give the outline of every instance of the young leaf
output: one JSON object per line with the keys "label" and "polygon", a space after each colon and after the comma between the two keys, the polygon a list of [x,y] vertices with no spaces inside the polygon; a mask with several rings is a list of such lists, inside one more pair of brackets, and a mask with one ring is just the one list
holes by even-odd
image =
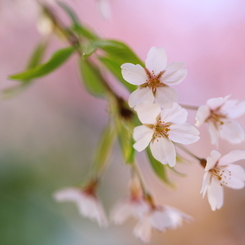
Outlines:
{"label": "young leaf", "polygon": [[121,71],[121,67],[122,63],[120,62],[118,62],[111,58],[107,57],[99,57],[99,59],[104,66],[122,83],[129,91],[129,92],[133,92],[136,88],[137,86],[131,84],[127,82],[123,79]]}
{"label": "young leaf", "polygon": [[154,158],[151,152],[149,147],[147,147],[147,155],[153,170],[154,170],[155,174],[166,184],[172,187],[174,186],[172,182],[169,179],[167,175],[167,166],[164,165]]}
{"label": "young leaf", "polygon": [[73,54],[75,50],[74,47],[69,47],[67,48],[61,49],[55,52],[49,60],[45,63],[27,70],[21,73],[9,76],[10,79],[24,81],[35,79],[46,75],[50,73],[59,67]]}
{"label": "young leaf", "polygon": [[79,60],[80,73],[81,75],[82,81],[88,91],[89,92],[93,95],[99,97],[104,97],[105,91],[105,87],[103,86],[104,82],[103,80],[104,80],[99,70],[88,60],[81,57]]}
{"label": "young leaf", "polygon": [[128,63],[139,64],[143,66],[143,64],[139,57],[125,44],[119,41],[113,40],[105,40],[101,39],[93,42],[93,45],[98,48],[104,51],[109,56],[113,59],[117,61],[120,65],[124,63]]}

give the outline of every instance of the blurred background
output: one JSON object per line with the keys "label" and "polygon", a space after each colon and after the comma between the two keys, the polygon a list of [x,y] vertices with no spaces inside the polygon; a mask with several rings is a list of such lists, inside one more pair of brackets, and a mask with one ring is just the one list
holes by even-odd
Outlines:
{"label": "blurred background", "polygon": [[[33,85],[15,98],[0,101],[0,245],[7,245],[69,245],[137,245],[142,243],[133,236],[132,231],[136,221],[130,220],[122,226],[111,225],[108,229],[100,229],[95,223],[81,217],[72,203],[56,203],[51,196],[56,190],[79,182],[86,176],[98,138],[107,121],[107,105],[104,101],[90,96],[84,89],[79,80],[76,56],[64,65],[50,75],[36,81]],[[241,0],[200,0],[176,0],[172,1],[158,0],[109,0],[112,16],[106,20],[100,13],[95,0],[66,0],[75,9],[80,19],[102,37],[120,40],[127,43],[144,61],[149,48],[155,45],[165,48],[168,58],[168,62],[181,61],[186,63],[188,74],[185,80],[174,88],[179,92],[179,103],[194,105],[203,105],[208,99],[232,94],[232,99],[245,100],[245,2]],[[200,192],[202,183],[203,169],[195,162],[191,160],[189,164],[181,164],[176,167],[181,172],[185,173],[189,176],[185,178],[174,175],[170,175],[176,184],[176,189],[172,190],[156,179],[143,154],[139,154],[140,160],[140,167],[147,185],[154,195],[158,203],[174,206],[194,217],[194,221],[176,230],[161,234],[154,231],[150,245],[181,245],[240,245],[245,244],[245,190],[235,190],[225,189],[225,200],[223,209],[213,212],[206,198],[202,199]],[[7,76],[23,70],[28,59],[41,37],[37,29],[39,10],[34,0],[0,0],[0,72],[1,90],[15,84],[15,82],[7,80]],[[128,167],[123,164],[119,151],[116,147],[108,170],[104,177],[99,193],[107,213],[117,201],[127,194],[127,187],[130,174]],[[200,128],[201,140],[188,148],[201,157],[207,157],[212,149],[206,126]],[[219,151],[223,154],[235,149],[245,150],[245,143],[233,147],[222,140]],[[54,51],[65,44],[53,37],[48,51],[47,58]],[[190,112],[188,121],[194,125],[194,112]],[[244,116],[237,120],[244,126],[245,120]],[[61,15],[60,10],[54,6]]]}

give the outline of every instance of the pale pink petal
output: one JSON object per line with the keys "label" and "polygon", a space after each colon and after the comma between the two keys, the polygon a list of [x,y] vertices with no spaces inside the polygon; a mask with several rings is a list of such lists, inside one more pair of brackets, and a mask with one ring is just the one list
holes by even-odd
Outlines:
{"label": "pale pink petal", "polygon": [[199,135],[199,131],[193,126],[187,123],[182,123],[184,124],[174,124],[170,125],[170,131],[168,132],[169,136],[169,139],[177,143],[184,144],[186,145],[191,144],[199,140],[200,137],[197,135]]}
{"label": "pale pink petal", "polygon": [[211,205],[211,209],[214,211],[221,208],[223,204],[223,188],[220,184],[219,181],[214,178],[212,178],[211,181],[210,185],[209,185],[207,193],[208,197],[209,204]]}
{"label": "pale pink petal", "polygon": [[151,218],[151,224],[153,228],[161,232],[162,232],[167,229],[171,229],[172,228],[171,225],[172,223],[170,218],[168,214],[165,210],[156,210],[152,213]]}
{"label": "pale pink petal", "polygon": [[240,189],[244,187],[245,176],[245,172],[243,168],[242,167],[238,165],[230,164],[227,168],[223,169],[226,170],[223,172],[222,179],[221,183],[226,186],[235,189]]}
{"label": "pale pink petal", "polygon": [[203,198],[204,197],[207,191],[209,185],[211,181],[212,175],[210,172],[205,172],[204,177],[203,175],[203,180],[202,187],[200,193],[201,193],[203,194]]}
{"label": "pale pink petal", "polygon": [[55,200],[60,202],[67,201],[74,202],[78,201],[81,197],[81,195],[82,191],[77,188],[67,188],[60,190],[56,192],[55,192],[53,196]]}
{"label": "pale pink petal", "polygon": [[209,122],[208,125],[209,132],[211,137],[211,143],[217,147],[218,147],[218,132],[216,126],[213,122]]}
{"label": "pale pink petal", "polygon": [[101,12],[102,17],[103,17],[108,20],[109,19],[111,18],[111,13],[110,4],[108,0],[97,0],[97,3],[100,14]]}
{"label": "pale pink petal", "polygon": [[158,75],[160,72],[165,70],[167,62],[167,57],[164,49],[160,47],[152,47],[149,51],[147,55],[147,58],[145,62],[146,67],[150,72],[154,72],[155,75]]}
{"label": "pale pink petal", "polygon": [[214,150],[212,150],[210,154],[210,157],[207,157],[207,165],[206,163],[205,171],[208,171],[215,167],[215,166],[218,162],[221,156],[221,155],[218,151]]}
{"label": "pale pink petal", "polygon": [[154,140],[150,145],[153,157],[163,164],[169,164],[170,167],[173,167],[176,163],[176,151],[174,145],[170,140],[163,137],[162,137]]}
{"label": "pale pink petal", "polygon": [[144,217],[138,222],[133,231],[134,235],[141,240],[146,243],[148,243],[150,240],[152,231],[151,230],[150,216],[148,215],[147,215]]}
{"label": "pale pink petal", "polygon": [[228,100],[221,108],[220,111],[225,115],[226,115],[230,118],[237,118],[245,114],[245,101],[232,100]]}
{"label": "pale pink petal", "polygon": [[177,101],[178,97],[178,95],[176,91],[172,88],[168,86],[162,86],[164,87],[159,87],[156,91],[156,93],[155,98],[157,103],[162,107],[166,108],[171,107],[173,103]]}
{"label": "pale pink petal", "polygon": [[138,104],[147,102],[149,103],[153,103],[154,99],[154,94],[153,96],[152,90],[147,87],[143,87],[143,88],[140,87],[138,88],[130,94],[128,101],[128,103],[131,108],[137,105]]}
{"label": "pale pink petal", "polygon": [[186,110],[176,103],[175,102],[171,108],[167,108],[163,110],[162,111],[161,116],[161,120],[165,122],[182,123],[184,123],[185,122],[187,118],[187,114],[188,114]]}
{"label": "pale pink petal", "polygon": [[222,124],[219,128],[219,134],[221,138],[226,140],[233,144],[238,144],[244,141],[245,136],[244,133],[243,129],[239,123],[235,121],[230,120],[226,120],[223,125]]}
{"label": "pale pink petal", "polygon": [[155,103],[141,103],[134,108],[138,115],[139,120],[144,124],[155,124],[156,122],[156,118],[160,115],[161,109],[159,105]]}
{"label": "pale pink petal", "polygon": [[210,116],[210,109],[208,105],[203,105],[199,107],[196,114],[196,121],[195,125],[198,127],[199,127],[204,124],[206,119]]}
{"label": "pale pink petal", "polygon": [[209,99],[207,102],[207,105],[213,110],[214,110],[224,105],[230,96],[229,94],[228,96],[227,96],[224,98],[222,97]]}
{"label": "pale pink petal", "polygon": [[151,129],[143,125],[141,125],[136,127],[135,126],[133,133],[133,137],[136,142],[133,146],[136,150],[140,152],[141,151],[145,149],[150,142],[152,138],[154,131]]}
{"label": "pale pink petal", "polygon": [[165,71],[161,78],[160,77],[161,82],[167,85],[174,85],[178,84],[183,81],[187,74],[187,69],[184,68],[185,64],[181,62],[174,62],[172,63],[166,67]]}
{"label": "pale pink petal", "polygon": [[182,225],[183,221],[190,222],[194,219],[192,217],[177,209],[172,207],[166,206],[165,207],[165,211],[168,215],[169,217],[171,222],[170,229],[175,229]]}
{"label": "pale pink petal", "polygon": [[121,66],[122,70],[122,75],[125,80],[131,84],[136,85],[140,85],[146,82],[148,78],[147,79],[147,75],[143,67],[137,64],[138,65],[136,65],[129,63],[125,63]]}
{"label": "pale pink petal", "polygon": [[245,151],[237,150],[233,150],[235,151],[232,151],[225,155],[220,158],[218,165],[221,166],[228,165],[234,162],[238,161],[242,159],[245,159]]}

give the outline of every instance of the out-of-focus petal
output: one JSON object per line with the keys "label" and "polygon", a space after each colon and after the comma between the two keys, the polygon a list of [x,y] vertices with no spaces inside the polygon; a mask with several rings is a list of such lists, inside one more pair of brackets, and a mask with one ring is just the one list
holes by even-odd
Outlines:
{"label": "out-of-focus petal", "polygon": [[211,137],[211,143],[217,147],[218,149],[218,132],[216,126],[213,122],[209,122],[208,125],[209,132]]}
{"label": "out-of-focus petal", "polygon": [[232,151],[225,155],[220,158],[219,163],[218,165],[221,166],[228,165],[232,163],[240,160],[245,159],[245,151],[237,150],[233,150],[235,151]]}
{"label": "out-of-focus petal", "polygon": [[131,108],[141,103],[153,103],[154,99],[154,97],[152,91],[152,90],[147,87],[143,87],[143,88],[140,87],[138,88],[130,94],[128,101],[128,103]]}
{"label": "out-of-focus petal", "polygon": [[178,84],[183,81],[187,74],[187,69],[184,68],[185,64],[181,62],[174,62],[170,64],[166,67],[166,69],[164,73],[160,79],[162,83],[169,85],[174,85]]}
{"label": "out-of-focus petal", "polygon": [[162,121],[167,122],[180,123],[180,124],[185,122],[187,118],[187,114],[188,114],[186,110],[176,103],[175,102],[171,108],[167,108],[163,110],[162,109],[161,117]]}
{"label": "out-of-focus petal", "polygon": [[150,142],[152,138],[153,132],[153,130],[143,125],[141,125],[136,127],[135,126],[133,133],[133,137],[136,142],[133,146],[136,150],[140,152],[141,151],[145,149]]}
{"label": "out-of-focus petal", "polygon": [[55,200],[60,202],[67,201],[75,202],[79,200],[81,197],[81,193],[82,191],[77,188],[67,188],[60,190],[56,192],[55,192],[53,196]]}
{"label": "out-of-focus petal", "polygon": [[146,243],[148,243],[150,241],[152,230],[151,232],[151,227],[150,218],[152,218],[148,215],[147,215],[144,217],[138,222],[133,231],[134,235],[141,240]]}
{"label": "out-of-focus petal", "polygon": [[203,105],[199,107],[196,114],[196,121],[195,125],[198,127],[199,127],[204,124],[206,119],[210,116],[210,110],[208,105]]}
{"label": "out-of-focus petal", "polygon": [[176,152],[175,148],[173,144],[170,140],[163,137],[162,137],[154,140],[150,145],[153,157],[163,164],[169,164],[170,168],[171,167],[175,166],[176,162]]}
{"label": "out-of-focus petal", "polygon": [[122,70],[122,75],[125,80],[131,84],[136,85],[140,85],[146,82],[148,78],[147,79],[147,75],[143,67],[137,64],[138,65],[136,65],[129,63],[125,63],[121,66]]}
{"label": "out-of-focus petal", "polygon": [[172,88],[168,86],[162,86],[164,87],[159,87],[156,91],[156,93],[155,98],[157,103],[162,107],[167,108],[171,108],[173,103],[177,101],[178,97],[178,95],[176,91]]}
{"label": "out-of-focus petal", "polygon": [[219,159],[220,159],[221,155],[218,151],[214,150],[212,150],[210,154],[210,157],[207,157],[207,163],[205,169],[205,171],[209,171],[211,169],[215,167],[216,163],[218,163]]}
{"label": "out-of-focus petal", "polygon": [[214,178],[212,178],[211,181],[210,186],[209,184],[207,195],[208,193],[208,199],[210,206],[211,204],[211,209],[214,211],[221,208],[223,204],[223,188],[218,181]]}
{"label": "out-of-focus petal", "polygon": [[234,119],[232,118],[237,118],[245,114],[245,101],[232,100],[228,100],[221,108],[220,110],[223,114],[229,116],[227,117]]}
{"label": "out-of-focus petal", "polygon": [[207,102],[207,105],[213,110],[214,110],[220,107],[226,103],[226,102],[230,96],[229,94],[228,96],[227,96],[224,98],[222,97],[209,99]]}
{"label": "out-of-focus petal", "polygon": [[223,125],[222,124],[219,128],[219,134],[221,138],[226,140],[233,144],[238,144],[244,141],[245,136],[244,133],[243,129],[239,123],[235,121],[230,120],[226,120]]}
{"label": "out-of-focus petal", "polygon": [[172,228],[171,225],[172,223],[170,218],[166,210],[156,210],[152,213],[151,218],[151,224],[153,228],[161,232],[162,232],[167,229],[171,229]]}
{"label": "out-of-focus petal", "polygon": [[147,55],[147,60],[146,58],[145,64],[146,68],[151,72],[154,72],[155,75],[158,75],[160,72],[165,70],[167,62],[167,57],[164,49],[160,47],[152,47],[149,51]]}
{"label": "out-of-focus petal", "polygon": [[197,135],[199,135],[199,131],[193,126],[187,123],[182,123],[184,124],[174,124],[170,126],[169,137],[171,140],[177,143],[185,144],[185,145],[194,143],[194,142],[198,141],[200,137]]}
{"label": "out-of-focus petal", "polygon": [[142,123],[147,124],[154,124],[156,123],[156,119],[159,115],[161,111],[161,109],[159,105],[155,103],[143,103],[138,105],[134,108],[138,115],[138,117]]}

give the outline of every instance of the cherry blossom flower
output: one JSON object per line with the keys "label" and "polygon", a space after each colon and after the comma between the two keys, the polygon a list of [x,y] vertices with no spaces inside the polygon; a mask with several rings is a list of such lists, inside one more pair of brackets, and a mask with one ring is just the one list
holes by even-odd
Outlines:
{"label": "cherry blossom flower", "polygon": [[161,232],[172,229],[175,229],[182,225],[182,222],[185,221],[190,222],[192,219],[192,217],[184,213],[179,210],[172,207],[166,206],[158,206],[154,208],[153,208],[147,213],[145,214],[143,218],[139,220],[138,224],[135,227],[133,232],[136,237],[140,239],[147,244],[150,240],[152,231],[152,228],[156,230]]}
{"label": "cherry blossom flower", "polygon": [[170,86],[178,84],[186,77],[187,72],[188,71],[184,68],[185,64],[180,62],[173,62],[167,66],[167,57],[164,49],[159,47],[152,47],[147,54],[147,58],[145,62],[145,68],[138,64],[126,63],[121,66],[122,70],[122,75],[125,80],[131,84],[139,86],[130,96],[128,102],[130,107],[133,107],[140,103],[145,101],[152,102],[155,100],[161,107],[170,107],[172,103],[177,101],[178,96],[176,91]]}
{"label": "cherry blossom flower", "polygon": [[103,18],[107,19],[107,20],[111,18],[111,10],[109,0],[96,0],[99,11]]}
{"label": "cherry blossom flower", "polygon": [[54,195],[55,200],[61,202],[66,201],[70,202],[74,202],[77,206],[80,214],[85,217],[98,222],[98,224],[102,227],[106,227],[108,223],[107,220],[104,210],[101,203],[94,193],[94,189],[93,192],[90,186],[88,187],[90,188],[82,188],[84,189],[74,187],[66,188],[56,192]]}
{"label": "cherry blossom flower", "polygon": [[134,129],[133,136],[136,143],[132,146],[139,152],[145,149],[148,145],[150,143],[152,154],[155,158],[163,164],[169,164],[172,168],[176,163],[176,151],[173,142],[187,145],[196,142],[199,138],[199,131],[194,127],[186,122],[187,116],[187,111],[179,106],[176,102],[173,104],[172,108],[167,108],[161,111],[160,106],[155,103],[151,104],[142,104],[135,107],[139,118],[143,125],[138,126]]}
{"label": "cherry blossom flower", "polygon": [[130,183],[130,196],[121,201],[116,204],[112,211],[110,216],[112,221],[116,224],[121,224],[125,222],[129,217],[133,217],[137,219],[138,219],[142,218],[145,213],[149,211],[149,207],[150,208],[148,204],[145,200],[143,196],[142,190],[139,183],[138,179],[134,178]]}
{"label": "cherry blossom flower", "polygon": [[232,163],[245,158],[245,151],[235,150],[221,157],[221,155],[217,150],[213,150],[210,157],[207,158],[207,163],[205,169],[205,173],[203,178],[203,182],[201,192],[204,197],[207,191],[208,200],[211,206],[211,209],[214,211],[221,208],[223,204],[223,185],[234,189],[240,189],[244,187],[245,176],[245,172],[243,168],[239,165],[235,165]]}
{"label": "cherry blossom flower", "polygon": [[199,107],[196,116],[196,126],[198,127],[202,125],[206,122],[208,123],[209,130],[211,137],[212,144],[218,146],[218,137],[228,141],[233,144],[238,144],[242,142],[245,138],[244,136],[244,132],[240,124],[232,119],[239,117],[245,113],[245,101],[232,100],[228,100],[230,96],[223,97],[217,98],[209,99],[206,104]]}

